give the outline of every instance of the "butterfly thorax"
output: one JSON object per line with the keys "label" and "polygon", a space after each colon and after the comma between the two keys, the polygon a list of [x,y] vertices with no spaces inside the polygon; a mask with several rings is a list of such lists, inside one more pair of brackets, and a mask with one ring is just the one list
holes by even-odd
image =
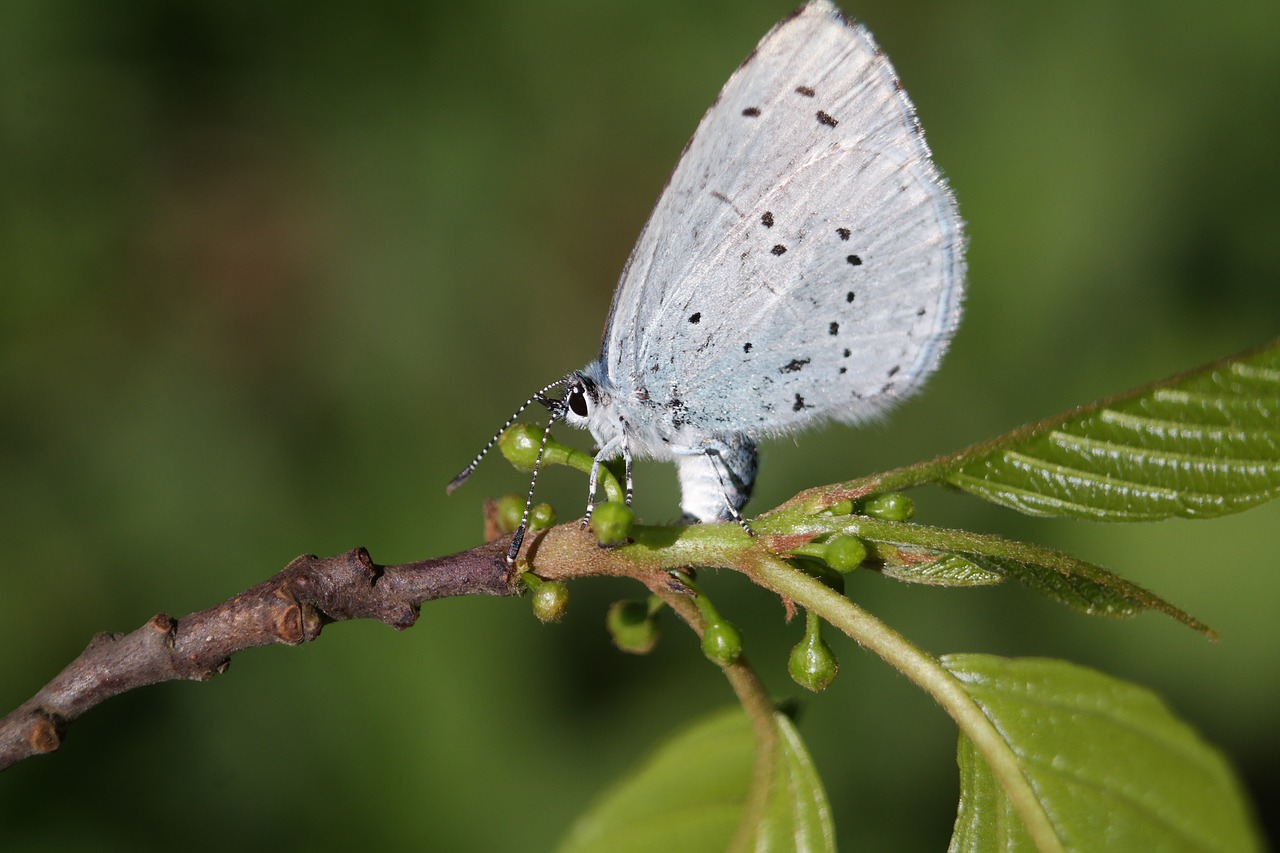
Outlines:
{"label": "butterfly thorax", "polygon": [[566,377],[565,422],[569,425],[588,430],[600,448],[612,447],[611,457],[623,454],[623,444],[633,457],[670,461],[693,451],[698,451],[709,442],[750,440],[745,433],[711,430],[690,421],[687,411],[678,396],[670,393],[654,392],[626,379],[616,384],[609,375],[602,362],[598,360]]}
{"label": "butterfly thorax", "polygon": [[743,432],[711,431],[689,422],[679,400],[673,396],[657,399],[641,387],[621,387],[613,382],[599,360],[565,378],[565,396],[559,409],[567,424],[590,431],[598,444],[597,462],[622,456],[629,466],[632,458],[651,458],[661,461],[675,461],[679,470],[684,518],[689,521],[723,520],[735,516],[750,496],[757,469],[755,438]]}

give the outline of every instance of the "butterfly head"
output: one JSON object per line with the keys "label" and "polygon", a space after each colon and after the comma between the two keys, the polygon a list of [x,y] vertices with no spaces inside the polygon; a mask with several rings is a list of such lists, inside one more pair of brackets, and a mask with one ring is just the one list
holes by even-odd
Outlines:
{"label": "butterfly head", "polygon": [[546,406],[552,418],[573,427],[591,432],[598,441],[606,441],[615,430],[616,418],[611,416],[612,406],[612,395],[607,392],[607,380],[603,377],[600,365],[596,362],[581,370],[572,372],[562,380],[563,395],[559,400],[544,397],[538,401]]}

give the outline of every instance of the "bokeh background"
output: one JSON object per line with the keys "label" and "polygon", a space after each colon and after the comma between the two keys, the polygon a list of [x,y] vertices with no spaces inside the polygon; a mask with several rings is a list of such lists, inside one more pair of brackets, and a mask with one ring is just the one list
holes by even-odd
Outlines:
{"label": "bokeh background", "polygon": [[[298,3],[4,0],[0,23],[0,714],[21,703],[101,630],[131,630],[155,613],[199,610],[267,577],[299,552],[333,553],[363,544],[383,564],[447,553],[479,542],[483,496],[524,489],[527,480],[495,456],[463,491],[446,500],[443,486],[527,393],[592,358],[617,274],[678,153],[722,83],[791,0],[683,2]],[[757,511],[804,487],[911,461],[1262,342],[1280,329],[1280,6],[1272,0],[1087,0],[1064,4],[863,0],[845,9],[868,23],[898,67],[970,226],[971,289],[964,326],[931,388],[879,427],[829,430],[765,447]],[[605,606],[635,589],[605,580],[577,583],[566,622],[542,628],[521,600],[448,600],[428,606],[415,629],[399,635],[376,623],[333,626],[311,647],[253,650],[212,683],[159,685],[112,701],[77,723],[62,751],[0,775],[0,845],[6,850],[266,849],[270,847],[547,850],[599,791],[674,727],[733,700],[727,686],[675,622],[647,659],[615,653],[602,628]],[[1275,808],[1280,767],[1279,505],[1214,522],[1119,526],[1025,519],[959,495],[919,492],[920,520],[1026,537],[1106,564],[1220,628],[1217,646],[1155,614],[1122,623],[1087,619],[1018,589],[941,592],[856,576],[849,593],[929,650],[1062,656],[1150,686],[1235,760],[1261,811]],[[941,850],[949,836],[957,787],[953,726],[928,699],[848,642],[831,638],[844,668],[828,694],[806,701],[801,724],[831,797],[843,846]],[[801,632],[769,597],[730,575],[706,583],[777,695],[797,695],[783,662]],[[673,471],[652,465],[639,470],[641,516],[659,522],[677,513]],[[544,477],[542,494],[570,518],[583,502],[583,479],[560,469]]]}

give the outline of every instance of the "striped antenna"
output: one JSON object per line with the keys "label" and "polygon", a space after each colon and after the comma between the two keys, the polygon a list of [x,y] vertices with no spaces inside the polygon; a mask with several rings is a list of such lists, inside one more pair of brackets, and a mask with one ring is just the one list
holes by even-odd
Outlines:
{"label": "striped antenna", "polygon": [[527,530],[535,488],[541,462],[549,437],[552,426],[562,417],[562,407],[555,405],[559,401],[548,401],[542,398],[542,392],[534,396],[541,402],[548,403],[551,410],[552,416],[545,428],[538,453],[535,459],[525,505],[520,525],[515,532],[512,543],[506,556],[507,567],[513,567]]}
{"label": "striped antenna", "polygon": [[[476,456],[446,487],[447,494],[451,495],[473,474],[482,460],[503,434],[533,402],[547,402],[544,396],[547,391],[565,384],[566,379],[563,378],[546,386],[534,394],[527,400],[513,413]],[[544,446],[546,440],[544,436]]]}

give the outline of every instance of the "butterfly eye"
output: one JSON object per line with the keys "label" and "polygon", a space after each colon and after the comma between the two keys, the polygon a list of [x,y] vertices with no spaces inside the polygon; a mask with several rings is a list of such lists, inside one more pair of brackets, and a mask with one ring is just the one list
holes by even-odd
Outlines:
{"label": "butterfly eye", "polygon": [[567,401],[570,409],[575,415],[582,418],[586,418],[588,414],[588,407],[584,390],[581,385],[574,385],[569,392]]}

